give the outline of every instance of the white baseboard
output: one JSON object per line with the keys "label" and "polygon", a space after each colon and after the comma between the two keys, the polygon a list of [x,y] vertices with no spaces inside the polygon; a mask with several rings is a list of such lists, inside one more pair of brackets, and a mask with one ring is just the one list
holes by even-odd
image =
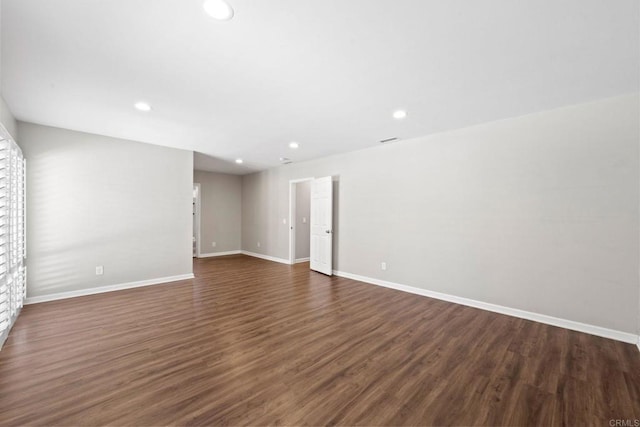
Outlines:
{"label": "white baseboard", "polygon": [[305,257],[307,258],[299,258],[295,260],[295,263],[299,263],[308,262],[310,261],[310,257]]}
{"label": "white baseboard", "polygon": [[256,253],[246,251],[242,250],[241,253],[245,255],[263,259],[266,260],[285,264],[290,265],[290,264],[289,260],[284,259]]}
{"label": "white baseboard", "polygon": [[637,343],[640,350],[640,337],[637,335],[573,321],[498,305],[475,300],[432,291],[363,276],[334,270],[333,274],[337,276],[351,279],[388,288],[468,306],[546,324],[586,333],[629,343]]}
{"label": "white baseboard", "polygon": [[58,293],[33,297],[27,297],[24,304],[32,304],[58,300],[77,297],[96,294],[141,287],[191,279],[195,276],[191,273],[181,275],[145,280],[125,283],[105,286],[85,289]]}
{"label": "white baseboard", "polygon": [[243,252],[239,250],[235,250],[233,251],[220,252],[208,253],[201,253],[199,257],[197,258],[216,257],[220,256],[235,255],[240,254]]}

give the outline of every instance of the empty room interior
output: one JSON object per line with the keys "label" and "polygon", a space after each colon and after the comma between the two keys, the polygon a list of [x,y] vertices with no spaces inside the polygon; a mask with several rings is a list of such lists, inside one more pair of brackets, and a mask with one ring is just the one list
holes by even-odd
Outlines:
{"label": "empty room interior", "polygon": [[636,0],[397,0],[271,0],[0,0],[0,426],[316,425],[640,426],[640,3]]}

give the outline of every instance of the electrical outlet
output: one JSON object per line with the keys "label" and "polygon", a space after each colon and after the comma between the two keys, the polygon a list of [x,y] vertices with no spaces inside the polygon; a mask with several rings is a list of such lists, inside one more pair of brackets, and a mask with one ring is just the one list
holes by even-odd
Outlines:
{"label": "electrical outlet", "polygon": [[387,265],[386,262],[382,262],[381,265],[381,270],[385,270],[387,269]]}
{"label": "electrical outlet", "polygon": [[257,246],[258,248],[261,247],[261,243],[259,242],[257,242]]}
{"label": "electrical outlet", "polygon": [[283,218],[282,223],[286,225],[287,223],[287,222],[286,218]]}
{"label": "electrical outlet", "polygon": [[216,247],[216,242],[212,242],[212,247]]}
{"label": "electrical outlet", "polygon": [[96,266],[95,269],[95,274],[98,275],[102,275],[104,274],[104,270],[103,266]]}
{"label": "electrical outlet", "polygon": [[306,217],[303,217],[302,220],[303,223],[306,223],[307,221]]}

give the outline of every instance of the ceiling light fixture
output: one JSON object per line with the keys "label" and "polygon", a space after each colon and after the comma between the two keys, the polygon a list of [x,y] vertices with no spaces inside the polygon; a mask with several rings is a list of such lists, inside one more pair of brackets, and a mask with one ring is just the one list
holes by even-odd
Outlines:
{"label": "ceiling light fixture", "polygon": [[407,114],[408,113],[404,110],[397,110],[393,112],[393,118],[399,120],[406,118]]}
{"label": "ceiling light fixture", "polygon": [[385,144],[397,141],[400,138],[394,137],[390,137],[392,138],[387,138],[379,141],[380,143]]}
{"label": "ceiling light fixture", "polygon": [[299,148],[299,144],[296,142],[291,142],[289,145],[290,148],[295,149]]}
{"label": "ceiling light fixture", "polygon": [[146,112],[151,111],[152,108],[151,107],[148,103],[144,102],[138,102],[134,104],[134,106],[137,110]]}
{"label": "ceiling light fixture", "polygon": [[235,163],[239,164],[243,164],[243,159],[239,158],[235,160]]}
{"label": "ceiling light fixture", "polygon": [[205,0],[203,4],[203,8],[208,15],[217,20],[223,21],[230,20],[234,15],[234,11],[232,7],[227,3],[223,0]]}

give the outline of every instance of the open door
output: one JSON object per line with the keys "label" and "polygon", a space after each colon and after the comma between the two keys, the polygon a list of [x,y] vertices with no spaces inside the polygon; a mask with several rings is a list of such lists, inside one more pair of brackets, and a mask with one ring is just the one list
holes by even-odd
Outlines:
{"label": "open door", "polygon": [[328,275],[332,275],[332,242],[333,238],[332,217],[333,210],[332,203],[333,199],[332,194],[332,176],[312,180],[311,189],[311,199],[310,222],[311,241],[310,250],[310,268],[321,273]]}

